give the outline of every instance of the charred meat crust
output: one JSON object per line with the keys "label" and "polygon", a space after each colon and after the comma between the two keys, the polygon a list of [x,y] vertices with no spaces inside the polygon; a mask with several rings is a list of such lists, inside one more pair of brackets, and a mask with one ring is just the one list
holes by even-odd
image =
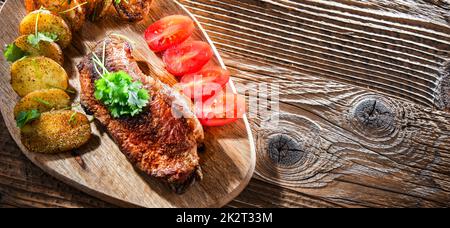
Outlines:
{"label": "charred meat crust", "polygon": [[104,47],[105,58],[104,62],[107,69],[112,72],[122,70],[126,72],[135,80],[140,80],[148,91],[151,97],[149,104],[139,116],[133,117],[112,118],[106,106],[94,98],[95,82],[100,76],[96,72],[92,59],[92,54],[86,55],[77,67],[80,75],[81,95],[81,102],[86,111],[94,114],[95,118],[100,122],[132,164],[145,173],[169,184],[172,189],[178,193],[182,193],[192,184],[202,176],[197,151],[197,145],[203,138],[203,132],[195,116],[188,118],[178,118],[172,115],[172,102],[185,103],[187,107],[191,107],[189,99],[183,100],[183,96],[178,96],[176,91],[160,82],[143,74],[131,54],[131,47],[129,43],[117,37],[111,36],[98,44],[94,51],[102,59]]}

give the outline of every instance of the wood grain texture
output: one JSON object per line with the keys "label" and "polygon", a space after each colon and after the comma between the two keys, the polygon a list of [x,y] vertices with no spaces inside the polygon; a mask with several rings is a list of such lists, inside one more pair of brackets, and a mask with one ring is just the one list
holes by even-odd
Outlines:
{"label": "wood grain texture", "polygon": [[[444,69],[448,61],[450,44],[449,27],[446,21],[450,15],[448,11],[436,5],[420,1],[403,0],[389,1],[374,0],[370,1],[312,1],[246,0],[242,1],[226,0],[215,1],[207,0],[183,2],[196,14],[210,35],[220,48],[229,48],[243,52],[242,54],[262,57],[273,63],[289,65],[298,72],[335,80],[401,97],[422,105],[438,107],[442,109],[448,106],[448,88],[443,88]],[[265,42],[260,42],[262,37]]]}
{"label": "wood grain texture", "polygon": [[[280,85],[281,113],[274,116],[280,118],[279,128],[272,127],[268,116],[259,115],[251,120],[258,156],[256,174],[244,192],[227,206],[234,207],[450,207],[450,115],[437,109],[448,109],[449,85],[448,73],[449,47],[449,2],[445,0],[263,0],[187,0],[182,3],[195,14],[217,46],[226,64],[239,83],[268,82]],[[3,187],[8,194],[6,206],[21,204],[30,206],[35,202],[54,202],[52,196],[27,194],[37,192],[31,182],[29,190],[19,187]],[[58,193],[75,199],[70,202],[60,200],[68,206],[84,206],[87,199],[60,186]],[[6,165],[0,165],[0,172],[13,177],[26,175],[13,171],[6,172]],[[11,170],[25,162],[23,158],[11,159]],[[9,148],[15,145],[9,141],[5,141]],[[9,149],[18,156],[17,149]],[[11,186],[28,185],[23,182]],[[55,202],[46,206],[59,206]],[[9,183],[1,178],[0,183]],[[27,197],[21,197],[24,191]]]}
{"label": "wood grain texture", "polygon": [[[256,179],[281,187],[285,190],[295,191],[346,206],[381,207],[395,206],[402,207],[427,206],[427,207],[448,206],[450,202],[450,155],[450,114],[372,92],[311,76],[297,75],[286,69],[242,57],[230,53],[224,55],[228,66],[238,75],[245,75],[245,80],[271,81],[280,85],[283,92],[280,96],[280,113],[274,115],[281,122],[275,126],[265,114],[251,120],[258,150],[257,156]],[[278,157],[274,158],[272,154],[278,152]],[[273,75],[282,76],[275,79]]]}
{"label": "wood grain texture", "polygon": [[[9,72],[10,64],[2,60],[0,67],[2,74],[0,81],[1,109],[6,125],[12,136],[27,157],[38,166],[51,175],[83,191],[109,202],[123,206],[162,207],[221,207],[238,195],[248,183],[253,173],[255,165],[255,154],[252,135],[246,118],[240,120],[233,124],[218,128],[205,128],[204,151],[199,154],[201,158],[201,165],[204,176],[203,180],[194,184],[187,192],[181,195],[177,195],[161,183],[137,172],[120,151],[113,141],[96,122],[93,126],[93,137],[89,143],[76,151],[81,158],[69,153],[53,155],[31,153],[22,144],[20,140],[20,131],[16,126],[12,111],[18,98],[12,89],[9,82]],[[153,2],[154,7],[146,20],[134,25],[128,24],[114,17],[106,19],[97,23],[86,23],[80,32],[74,36],[71,46],[64,51],[66,61],[65,68],[71,76],[70,84],[76,91],[80,91],[76,65],[94,46],[108,34],[114,33],[126,35],[130,39],[134,41],[135,55],[149,62],[152,76],[163,79],[174,77],[167,73],[161,59],[149,50],[142,35],[147,26],[156,20],[168,15],[177,14],[191,15],[175,1],[157,0]],[[6,1],[1,13],[2,18],[8,18],[0,23],[2,27],[14,28],[9,30],[2,30],[0,37],[0,45],[3,46],[13,41],[18,33],[17,28],[25,13],[25,9],[22,1]],[[193,34],[193,39],[210,42],[200,28]],[[215,52],[214,63],[224,66],[219,54]],[[79,102],[79,95],[74,99]],[[232,82],[229,87],[234,87]]]}

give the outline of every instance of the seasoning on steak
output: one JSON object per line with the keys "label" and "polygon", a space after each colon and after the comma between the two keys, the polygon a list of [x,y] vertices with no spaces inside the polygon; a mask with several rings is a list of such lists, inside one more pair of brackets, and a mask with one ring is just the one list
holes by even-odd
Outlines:
{"label": "seasoning on steak", "polygon": [[[113,118],[108,110],[108,108],[94,97],[95,87],[95,81],[101,77],[95,69],[91,53],[84,57],[78,65],[79,76],[81,88],[81,102],[87,113],[92,113],[95,117],[107,130],[110,135],[118,145],[120,149],[136,167],[149,175],[165,182],[177,193],[182,193],[197,180],[201,179],[202,175],[197,152],[197,146],[203,139],[204,135],[202,127],[194,114],[191,101],[167,85],[154,78],[143,74],[131,53],[132,47],[128,42],[119,37],[110,36],[99,42],[93,51],[100,57],[105,56],[104,63],[109,72],[116,72],[121,70],[127,73],[136,81],[141,81],[151,96],[149,103],[142,113],[134,117]],[[180,118],[179,114],[185,116]]]}

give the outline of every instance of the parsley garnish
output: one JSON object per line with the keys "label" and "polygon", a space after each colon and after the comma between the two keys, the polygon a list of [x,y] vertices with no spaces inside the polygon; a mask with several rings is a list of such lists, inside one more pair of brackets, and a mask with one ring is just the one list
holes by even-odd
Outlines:
{"label": "parsley garnish", "polygon": [[[143,84],[138,81],[133,82],[132,77],[124,71],[120,71],[111,73],[105,67],[103,62],[93,53],[94,66],[97,72],[102,77],[95,81],[95,91],[94,95],[97,100],[99,100],[105,104],[113,117],[116,118],[123,116],[135,116],[143,111],[143,108],[149,103],[150,96],[147,90],[143,89]],[[98,64],[103,70],[102,74],[97,68]]]}
{"label": "parsley garnish", "polygon": [[[115,0],[115,4],[120,4],[121,0]],[[123,0],[127,3],[128,3],[128,0]]]}
{"label": "parsley garnish", "polygon": [[47,101],[43,99],[39,98],[35,98],[34,101],[38,102],[42,104],[43,104],[48,107],[52,107],[52,105]]}
{"label": "parsley garnish", "polygon": [[77,112],[74,112],[70,117],[69,122],[68,120],[69,124],[69,125],[73,126],[77,124],[77,120],[76,118]]}
{"label": "parsley garnish", "polygon": [[39,21],[40,13],[44,11],[43,9],[40,9],[37,14],[36,19],[35,30],[35,34],[31,34],[29,35],[27,40],[32,46],[37,47],[40,41],[54,42],[57,41],[58,37],[57,34],[53,33],[45,32],[39,32],[38,29],[38,25]]}
{"label": "parsley garnish", "polygon": [[64,91],[68,93],[74,94],[78,93],[74,90],[70,89],[65,89],[61,87],[51,85],[47,84],[47,86],[49,86],[51,88],[59,89]]}
{"label": "parsley garnish", "polygon": [[28,53],[24,51],[15,45],[15,43],[14,42],[8,45],[7,45],[4,51],[4,56],[8,62],[14,62],[28,55]]}
{"label": "parsley garnish", "polygon": [[16,119],[16,123],[19,128],[23,128],[24,126],[30,122],[39,118],[40,116],[40,114],[38,110],[31,110],[29,111],[24,111],[20,112]]}
{"label": "parsley garnish", "polygon": [[41,41],[53,42],[57,40],[58,36],[56,34],[52,33],[42,32],[37,32],[39,33],[29,35],[27,41],[32,45],[36,47],[39,43]]}

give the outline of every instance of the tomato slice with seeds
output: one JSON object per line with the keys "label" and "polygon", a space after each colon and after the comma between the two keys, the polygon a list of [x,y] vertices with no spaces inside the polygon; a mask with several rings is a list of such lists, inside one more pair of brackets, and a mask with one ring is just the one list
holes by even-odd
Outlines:
{"label": "tomato slice with seeds", "polygon": [[232,93],[225,93],[223,92],[218,95],[209,99],[204,102],[195,102],[195,108],[196,114],[199,120],[203,126],[214,127],[223,126],[234,122],[239,119],[243,117],[245,113],[245,109],[246,105],[245,100],[242,96]]}
{"label": "tomato slice with seeds", "polygon": [[145,32],[145,39],[150,49],[155,52],[160,52],[165,50],[169,48],[180,44],[189,38],[195,30],[195,26],[193,21],[189,17],[181,15],[174,15],[165,17],[149,26]]}
{"label": "tomato slice with seeds", "polygon": [[166,65],[166,69],[172,74],[176,76],[182,76],[188,74],[197,72],[203,68],[212,58],[213,52],[209,44],[205,42],[201,41],[193,41],[195,42],[184,43],[178,46],[173,47],[165,51],[163,55],[163,61]]}
{"label": "tomato slice with seeds", "polygon": [[229,71],[225,70],[220,67],[211,67],[202,70],[196,73],[194,73],[183,76],[181,80],[180,79],[182,92],[187,96],[196,101],[200,100],[205,101],[219,93],[230,80],[230,75]]}

